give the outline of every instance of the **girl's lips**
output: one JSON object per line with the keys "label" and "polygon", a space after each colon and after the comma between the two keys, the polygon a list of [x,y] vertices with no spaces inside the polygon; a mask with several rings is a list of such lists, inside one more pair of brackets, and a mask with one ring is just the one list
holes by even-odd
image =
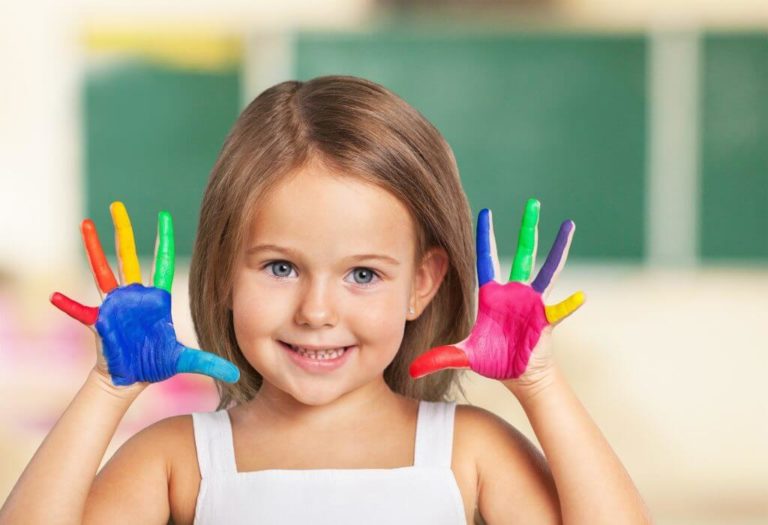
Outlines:
{"label": "girl's lips", "polygon": [[348,347],[341,356],[333,359],[319,360],[301,356],[298,352],[293,350],[291,346],[279,340],[279,343],[288,354],[293,362],[306,371],[313,373],[318,373],[329,372],[342,366],[349,359],[349,355],[357,349],[357,346]]}

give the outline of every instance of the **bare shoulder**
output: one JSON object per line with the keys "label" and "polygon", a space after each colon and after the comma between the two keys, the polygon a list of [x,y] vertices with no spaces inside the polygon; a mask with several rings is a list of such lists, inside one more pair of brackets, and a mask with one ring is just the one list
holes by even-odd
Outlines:
{"label": "bare shoulder", "polygon": [[489,445],[498,445],[510,451],[517,452],[518,456],[532,456],[544,460],[537,448],[518,430],[504,419],[489,410],[478,406],[462,404],[456,404],[456,427],[457,437],[462,437],[464,446],[471,448],[478,455],[478,459],[483,459],[489,450]]}
{"label": "bare shoulder", "polygon": [[157,430],[161,440],[165,443],[166,455],[169,467],[168,489],[170,512],[174,524],[193,523],[196,504],[201,480],[194,434],[193,420],[191,415],[181,415],[164,419],[157,423]]}
{"label": "bare shoulder", "polygon": [[[115,516],[125,516],[128,523],[167,523],[170,517],[174,524],[192,523],[201,479],[198,466],[192,419],[192,415],[181,415],[163,419],[146,427],[126,441],[97,476],[89,500],[88,522],[99,523],[119,523]],[[124,513],[115,513],[116,509],[124,509]]]}
{"label": "bare shoulder", "polygon": [[179,473],[187,475],[191,471],[196,472],[199,478],[199,470],[197,464],[192,415],[189,414],[169,417],[158,421],[150,425],[138,433],[131,439],[136,441],[135,446],[149,450],[161,457],[166,466],[168,481],[172,482]]}
{"label": "bare shoulder", "polygon": [[156,447],[171,454],[179,445],[191,445],[194,450],[194,436],[192,418],[191,414],[174,416],[162,419],[146,427],[133,437],[138,437],[143,435],[143,440],[149,441],[153,441]]}
{"label": "bare shoulder", "polygon": [[455,425],[456,431],[455,444],[464,449],[474,459],[478,481],[477,508],[486,523],[504,523],[517,520],[527,523],[559,523],[559,503],[553,477],[543,454],[528,438],[506,420],[486,409],[477,406],[457,404]]}

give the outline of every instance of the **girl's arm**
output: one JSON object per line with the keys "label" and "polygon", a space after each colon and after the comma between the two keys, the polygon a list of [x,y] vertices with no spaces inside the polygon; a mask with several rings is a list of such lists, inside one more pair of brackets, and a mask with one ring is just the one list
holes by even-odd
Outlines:
{"label": "girl's arm", "polygon": [[0,524],[69,523],[82,523],[87,498],[100,463],[120,421],[132,403],[147,384],[141,383],[119,388],[112,385],[110,380],[94,369],[89,374],[83,385],[39,448],[15,485],[0,512]]}
{"label": "girl's arm", "polygon": [[651,523],[650,515],[629,475],[601,432],[567,383],[559,368],[555,365],[534,384],[522,385],[514,381],[501,381],[520,402],[542,447],[557,488],[563,523],[608,523],[612,524],[629,523]]}
{"label": "girl's arm", "polygon": [[[575,229],[574,221],[564,220],[543,266],[531,282],[538,241],[539,201],[529,198],[524,212],[509,281],[500,281],[500,269],[490,209],[481,210],[477,223],[477,265],[479,296],[477,320],[469,336],[460,342],[430,349],[411,363],[410,374],[416,378],[446,368],[468,368],[483,376],[501,381],[520,401],[551,465],[545,466],[536,458],[541,454],[505,424],[484,425],[477,433],[483,435],[484,451],[476,455],[479,475],[481,514],[504,523],[512,516],[526,521],[552,523],[552,513],[559,513],[565,523],[610,523],[650,523],[646,509],[629,476],[594,423],[568,386],[554,361],[549,340],[551,329],[579,308],[586,300],[580,291],[558,304],[548,305],[544,302],[565,263]],[[551,491],[552,481],[556,487],[557,497]]]}
{"label": "girl's arm", "polygon": [[174,271],[174,248],[172,220],[168,212],[159,212],[154,265],[151,276],[152,286],[143,287],[131,223],[123,204],[115,201],[110,207],[114,223],[120,272],[120,286],[107,262],[93,222],[88,218],[80,224],[90,265],[103,300],[100,307],[85,306],[59,293],[50,296],[54,305],[95,332],[98,350],[96,364],[82,387],[45,440],[23,473],[0,512],[0,524],[31,523],[135,523],[168,522],[169,442],[174,434],[172,426],[154,425],[131,438],[107,465],[94,483],[94,476],[117,426],[133,401],[148,384],[164,380],[178,373],[199,373],[224,381],[238,381],[239,371],[233,364],[213,354],[184,346],[177,340],[171,317],[171,289]]}

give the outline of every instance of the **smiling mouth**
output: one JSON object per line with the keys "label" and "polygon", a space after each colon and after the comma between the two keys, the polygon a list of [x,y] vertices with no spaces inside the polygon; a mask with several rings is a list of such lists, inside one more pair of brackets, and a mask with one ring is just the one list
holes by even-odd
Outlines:
{"label": "smiling mouth", "polygon": [[320,350],[308,350],[299,346],[288,343],[283,341],[279,341],[282,345],[303,357],[315,360],[329,360],[336,359],[344,355],[351,347],[351,346],[331,348]]}

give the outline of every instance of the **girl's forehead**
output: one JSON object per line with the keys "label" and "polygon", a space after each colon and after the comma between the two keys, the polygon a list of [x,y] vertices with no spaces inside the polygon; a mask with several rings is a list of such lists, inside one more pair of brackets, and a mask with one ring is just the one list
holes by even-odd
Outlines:
{"label": "girl's forehead", "polygon": [[250,232],[251,242],[280,244],[295,243],[294,248],[301,249],[303,244],[307,249],[332,248],[389,252],[398,252],[403,258],[411,255],[415,249],[415,232],[411,216],[406,206],[391,193],[382,188],[352,176],[340,176],[318,167],[307,167],[283,180],[265,196],[255,213]]}

